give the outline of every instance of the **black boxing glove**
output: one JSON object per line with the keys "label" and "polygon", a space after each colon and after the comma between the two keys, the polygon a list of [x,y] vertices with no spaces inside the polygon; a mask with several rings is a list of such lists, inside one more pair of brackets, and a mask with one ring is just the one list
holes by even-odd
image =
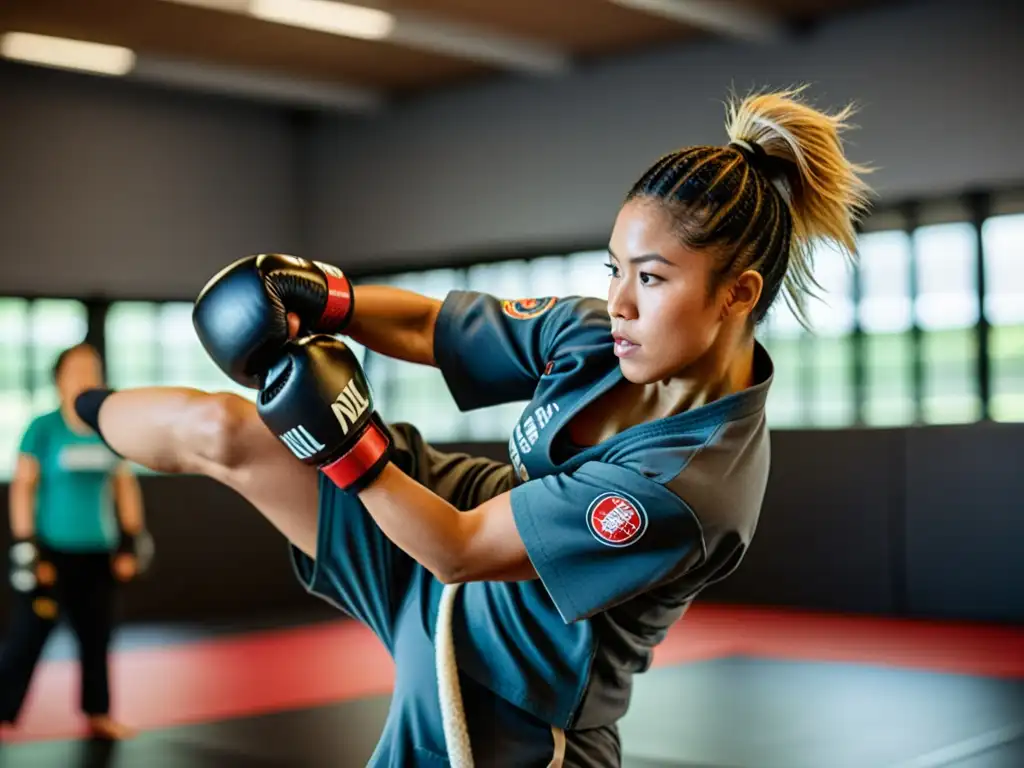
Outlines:
{"label": "black boxing glove", "polygon": [[212,278],[198,295],[193,312],[193,323],[202,345],[219,368],[239,384],[256,389],[263,387],[263,375],[277,360],[288,339],[287,313],[292,312],[299,316],[303,333],[337,333],[349,323],[353,308],[353,293],[351,283],[341,270],[330,265],[281,254],[259,254],[234,262]]}
{"label": "black boxing glove", "polygon": [[118,545],[115,552],[115,557],[121,555],[130,555],[135,559],[137,576],[144,575],[151,566],[155,551],[154,543],[152,537],[147,530],[143,529],[138,534],[132,534],[120,529]]}
{"label": "black boxing glove", "polygon": [[40,559],[40,551],[33,538],[22,538],[15,540],[11,547],[9,555],[10,561],[10,583],[15,591],[21,593],[30,593],[35,591],[39,585],[36,572]]}
{"label": "black boxing glove", "polygon": [[390,433],[380,417],[374,412],[370,388],[357,358],[344,343],[333,337],[318,335],[287,343],[280,360],[267,372],[266,382],[257,399],[257,409],[264,423],[304,463],[317,467],[341,489],[357,493],[372,483],[390,460],[393,442]]}
{"label": "black boxing glove", "polygon": [[47,620],[55,620],[58,612],[54,584],[41,581],[39,574],[40,567],[47,565],[52,573],[46,578],[53,579],[52,565],[47,561],[47,554],[34,538],[19,538],[13,544],[10,551],[10,582],[14,590],[25,597],[30,598],[33,611],[40,617]]}

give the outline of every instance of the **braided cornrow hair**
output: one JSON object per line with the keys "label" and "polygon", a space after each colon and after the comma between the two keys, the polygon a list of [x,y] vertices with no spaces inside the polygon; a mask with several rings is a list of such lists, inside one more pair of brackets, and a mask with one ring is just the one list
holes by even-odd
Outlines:
{"label": "braided cornrow hair", "polygon": [[632,187],[626,200],[649,199],[669,209],[683,243],[695,249],[714,248],[720,258],[712,290],[725,279],[752,268],[763,276],[763,291],[752,318],[755,323],[762,320],[782,289],[796,317],[806,326],[806,297],[819,288],[813,276],[813,251],[819,242],[832,246],[852,262],[856,257],[856,222],[867,212],[870,189],[860,176],[871,170],[846,160],[840,136],[854,110],[850,107],[829,115],[800,102],[803,88],[730,100],[727,109],[728,146],[697,146],[678,150],[659,159]]}

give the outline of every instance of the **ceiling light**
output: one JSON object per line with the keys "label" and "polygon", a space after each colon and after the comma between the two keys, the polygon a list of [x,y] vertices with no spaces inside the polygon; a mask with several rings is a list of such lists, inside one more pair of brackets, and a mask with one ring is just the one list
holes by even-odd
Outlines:
{"label": "ceiling light", "polygon": [[96,43],[18,32],[9,32],[0,37],[0,55],[9,59],[49,66],[113,75],[124,75],[134,67],[135,54],[127,48]]}
{"label": "ceiling light", "polygon": [[264,20],[345,36],[366,39],[379,39],[387,37],[394,27],[395,19],[391,14],[377,9],[355,6],[329,0],[252,0],[249,7],[250,14]]}

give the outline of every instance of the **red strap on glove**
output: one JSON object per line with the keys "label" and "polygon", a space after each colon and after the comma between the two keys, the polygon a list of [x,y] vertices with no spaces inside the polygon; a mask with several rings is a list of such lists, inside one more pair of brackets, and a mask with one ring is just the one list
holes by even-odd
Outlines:
{"label": "red strap on glove", "polygon": [[377,424],[376,420],[371,420],[359,438],[345,454],[327,465],[322,466],[320,470],[340,488],[355,493],[369,485],[379,474],[389,457],[391,445],[391,439],[386,429]]}
{"label": "red strap on glove", "polygon": [[328,295],[326,304],[317,327],[323,332],[330,333],[341,330],[346,326],[352,311],[353,293],[351,283],[341,270],[334,266],[320,262],[314,262],[321,270],[326,277]]}

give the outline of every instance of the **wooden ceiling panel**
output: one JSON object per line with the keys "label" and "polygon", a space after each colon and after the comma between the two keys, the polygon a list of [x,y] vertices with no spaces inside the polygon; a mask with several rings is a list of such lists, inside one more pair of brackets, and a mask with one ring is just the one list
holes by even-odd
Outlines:
{"label": "wooden ceiling panel", "polygon": [[468,61],[409,49],[384,42],[359,40],[266,22],[258,19],[156,0],[5,0],[0,5],[0,29],[24,31],[124,46],[148,55],[236,67],[316,80],[394,91],[402,91],[461,79],[494,70]]}
{"label": "wooden ceiling panel", "polygon": [[699,32],[675,22],[627,8],[606,0],[375,0],[373,4],[399,12],[410,11],[472,24],[508,35],[549,44],[575,55],[584,56],[622,52],[642,46],[683,40],[696,36]]}
{"label": "wooden ceiling panel", "polygon": [[[728,21],[703,29],[605,0],[352,0],[348,2],[391,10],[399,17],[397,42],[360,40],[260,20],[242,13],[229,13],[187,4],[189,0],[0,0],[0,31],[15,30],[127,46],[146,59],[167,59],[194,66],[212,77],[216,68],[237,70],[256,79],[269,76],[305,83],[335,84],[388,94],[409,94],[494,74],[506,67],[524,69],[541,77],[557,76],[560,54],[572,60],[641,51],[650,47],[729,34]],[[728,2],[793,19],[815,19],[862,6],[878,4],[883,0],[700,0],[709,6]],[[497,44],[493,52],[487,51],[486,34],[527,45]],[[464,28],[478,28],[483,37],[466,46]],[[176,83],[184,88],[200,79],[194,73]],[[444,32],[446,22],[463,28]],[[402,38],[403,18],[408,24],[409,34]]]}

